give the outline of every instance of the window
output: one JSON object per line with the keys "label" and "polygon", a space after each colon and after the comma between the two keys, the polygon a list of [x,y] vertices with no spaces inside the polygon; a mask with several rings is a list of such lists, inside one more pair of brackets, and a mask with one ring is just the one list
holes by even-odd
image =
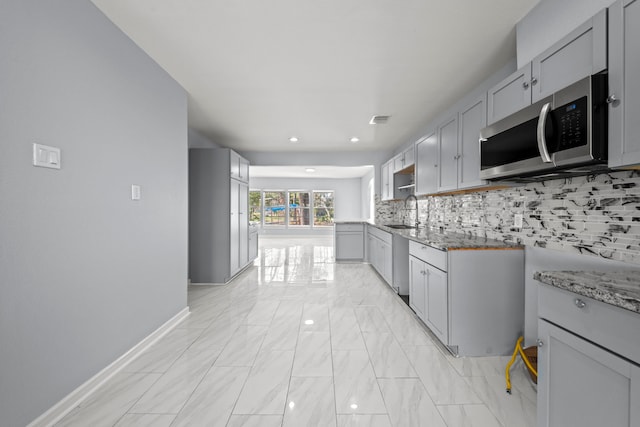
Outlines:
{"label": "window", "polygon": [[285,225],[286,199],[286,192],[282,191],[274,192],[276,191],[264,191],[264,226],[279,225]]}
{"label": "window", "polygon": [[310,226],[310,192],[289,191],[289,226]]}
{"label": "window", "polygon": [[250,214],[249,219],[250,223],[261,223],[262,219],[262,195],[261,191],[249,191],[249,204]]}
{"label": "window", "polygon": [[334,191],[313,191],[313,226],[332,226],[334,218]]}

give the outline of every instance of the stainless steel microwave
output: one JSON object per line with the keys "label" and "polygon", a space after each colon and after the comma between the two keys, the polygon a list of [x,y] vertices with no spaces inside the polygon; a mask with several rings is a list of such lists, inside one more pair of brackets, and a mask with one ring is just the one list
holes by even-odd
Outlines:
{"label": "stainless steel microwave", "polygon": [[607,168],[607,75],[594,75],[583,79],[481,130],[480,137],[481,178],[490,180],[520,178],[528,178],[541,179],[587,173]]}

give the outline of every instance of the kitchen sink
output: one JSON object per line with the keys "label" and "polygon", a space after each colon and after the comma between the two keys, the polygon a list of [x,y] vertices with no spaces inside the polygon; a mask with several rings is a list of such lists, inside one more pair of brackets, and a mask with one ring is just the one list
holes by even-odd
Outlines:
{"label": "kitchen sink", "polygon": [[408,225],[402,224],[383,224],[387,227],[395,229],[414,229],[417,227]]}

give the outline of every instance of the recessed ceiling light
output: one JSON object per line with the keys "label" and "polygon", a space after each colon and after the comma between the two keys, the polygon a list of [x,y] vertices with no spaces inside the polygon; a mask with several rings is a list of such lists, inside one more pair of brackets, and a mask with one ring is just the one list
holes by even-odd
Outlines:
{"label": "recessed ceiling light", "polygon": [[351,139],[350,137],[350,141],[351,143],[355,143],[359,142],[359,138],[357,137],[352,137]]}
{"label": "recessed ceiling light", "polygon": [[306,167],[305,172],[310,173],[314,173],[316,170],[313,168],[307,168]]}
{"label": "recessed ceiling light", "polygon": [[293,136],[289,138],[289,142],[294,143],[298,143],[299,141],[299,139],[297,137]]}

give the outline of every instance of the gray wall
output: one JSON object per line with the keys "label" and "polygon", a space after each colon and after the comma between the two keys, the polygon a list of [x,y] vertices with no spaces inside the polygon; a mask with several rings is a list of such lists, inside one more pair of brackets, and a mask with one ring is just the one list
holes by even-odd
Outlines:
{"label": "gray wall", "polygon": [[[2,0],[0,6],[0,170],[0,423],[3,427],[24,426],[186,307],[187,253],[187,118],[186,93],[162,70],[87,0]],[[31,166],[33,141],[62,148],[62,169],[58,171]],[[134,203],[130,198],[130,184],[142,185],[142,199]]]}
{"label": "gray wall", "polygon": [[374,213],[375,209],[375,204],[373,194],[375,194],[375,169],[372,169],[369,173],[361,178],[361,218],[367,220],[373,221],[375,217]]}
{"label": "gray wall", "polygon": [[517,45],[517,63],[520,68],[560,39],[601,10],[611,5],[614,0],[542,0],[516,25]]}
{"label": "gray wall", "polygon": [[199,132],[194,129],[189,128],[188,133],[188,146],[191,150],[191,148],[220,148],[221,146],[213,142]]}

